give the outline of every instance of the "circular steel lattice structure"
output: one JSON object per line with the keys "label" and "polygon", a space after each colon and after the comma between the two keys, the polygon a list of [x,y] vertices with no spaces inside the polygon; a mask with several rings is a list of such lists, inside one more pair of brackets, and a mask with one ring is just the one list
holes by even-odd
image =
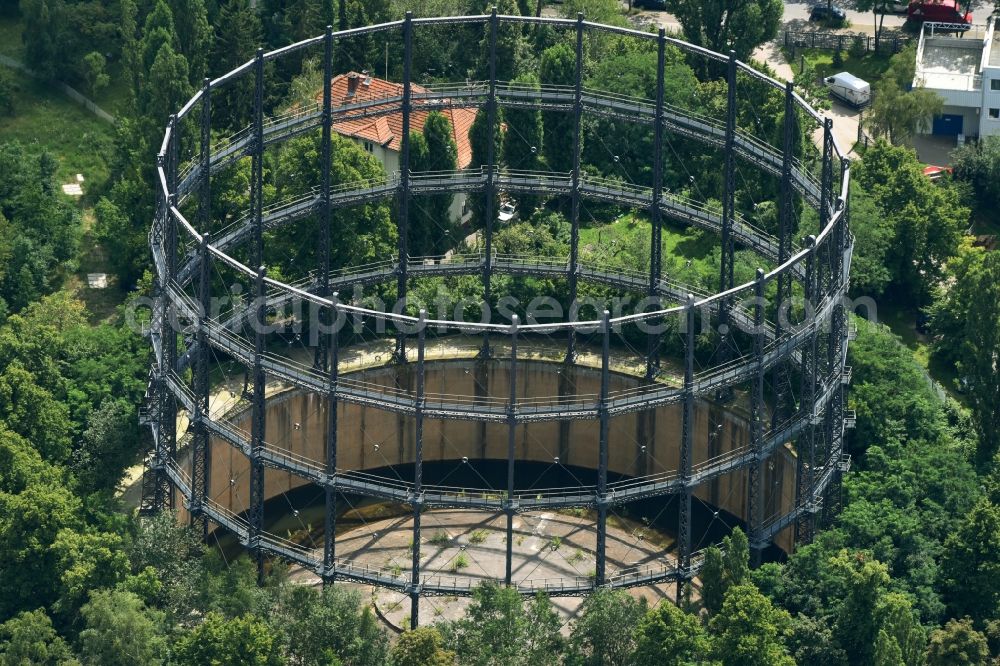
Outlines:
{"label": "circular steel lattice structure", "polygon": [[[487,509],[507,515],[507,544],[518,512],[585,507],[597,514],[594,575],[560,580],[519,580],[512,573],[509,545],[503,581],[526,594],[581,595],[599,586],[630,587],[677,581],[678,588],[696,574],[702,560],[691,539],[692,497],[721,476],[738,475],[745,493],[739,505],[756,556],[779,532],[810,540],[817,512],[837,510],[839,476],[846,467],[843,433],[852,420],[844,408],[848,330],[844,305],[853,243],[848,224],[849,161],[831,133],[831,121],[811,109],[791,88],[735,59],[666,36],[575,20],[493,15],[406,20],[316,37],[258,57],[202,87],[169,122],[157,163],[159,206],[150,234],[158,290],[150,333],[156,357],[143,416],[155,439],[143,486],[143,510],[175,507],[175,493],[195,521],[227,529],[258,558],[277,556],[299,564],[327,580],[359,581],[398,590],[413,598],[412,624],[421,595],[469,595],[474,581],[461,575],[427,575],[421,567],[421,514],[434,507]],[[461,275],[480,277],[486,303],[492,303],[495,275],[565,280],[571,304],[583,283],[647,296],[655,306],[645,312],[542,324],[465,322],[376,310],[336,298],[357,286],[396,284],[396,295],[404,299],[412,279]],[[568,173],[502,168],[492,146],[484,167],[451,172],[413,172],[409,167],[409,129],[414,111],[485,108],[489,127],[496,127],[498,108],[562,112],[574,120],[574,169]],[[396,336],[389,365],[405,366],[411,380],[403,388],[355,377],[343,362],[339,328],[318,337],[311,364],[269,348],[268,314],[293,302],[307,305],[326,325],[351,317],[382,324]],[[506,488],[451,488],[423,483],[423,431],[428,420],[492,423],[508,432]],[[588,421],[597,424],[596,483],[573,488],[519,489],[515,483],[515,432],[531,423]],[[378,498],[411,506],[414,532],[412,564],[406,569],[361,565],[337,556],[335,530],[338,493]],[[338,467],[338,406],[357,405],[406,418],[412,433],[414,478],[394,479]],[[495,199],[498,192],[567,197],[572,236],[568,258],[498,255],[493,249]],[[676,556],[670,561],[608,572],[604,555],[608,512],[623,504],[659,496],[673,496],[678,508]],[[408,255],[407,227],[412,200],[444,192],[484,197],[483,251],[427,259]],[[514,84],[496,79],[498,31],[510,25],[575,33],[577,78],[574,86]],[[580,256],[580,205],[587,200],[648,211],[652,237],[648,273],[584,262]],[[402,118],[400,169],[383,179],[333,184],[329,169],[332,123],[397,116]],[[510,395],[478,398],[428,390],[425,376],[429,329],[482,337],[482,362],[504,364]],[[331,92],[334,46],[341,41],[379,33],[395,34],[402,46],[402,84],[385,95],[335,105]],[[671,405],[680,411],[676,465],[608,482],[611,420]],[[657,45],[657,98],[649,100],[594,90],[582,85],[585,39],[611,34]],[[590,116],[650,127],[652,182],[649,186],[590,175],[581,170],[581,121]],[[581,335],[594,342],[591,366],[600,372],[596,394],[524,399],[518,390],[519,355],[541,331],[564,342],[568,366],[579,362]],[[483,81],[415,86],[411,79],[414,34],[450,26],[483,31],[490,76]],[[396,201],[399,247],[392,261],[345,268],[331,265],[332,210],[387,199]],[[265,470],[278,470],[324,489],[326,534],[321,548],[309,548],[264,530]],[[266,439],[267,379],[319,396],[327,406],[328,427],[321,461]],[[720,290],[707,295],[663,276],[661,230],[666,220],[720,233]],[[264,153],[271,146],[318,129],[321,134],[321,181],[309,194],[265,204]],[[665,51],[669,48],[723,73],[729,91],[726,117],[709,119],[664,100]],[[666,190],[663,175],[670,137],[722,151],[722,209]],[[318,102],[272,117],[264,116],[265,63],[308,53],[322,60],[325,85]],[[265,232],[274,233],[305,218],[318,219],[318,266],[297,283],[273,279],[265,270]],[[747,442],[696,461],[696,401],[726,399],[735,390],[745,394]],[[736,181],[740,163],[778,180],[778,232],[773,235],[755,227],[736,211]],[[210,354],[244,366],[250,433],[210,410]],[[784,101],[783,146],[774,147],[737,124],[738,85],[754,85]],[[212,440],[248,459],[249,494],[242,511],[216,502],[209,489]],[[215,175],[250,157],[250,209],[224,229],[213,229],[211,183]],[[255,91],[252,125],[223,139],[212,135],[212,100],[239,84]],[[644,380],[637,386],[613,388],[617,339],[634,339],[642,329]],[[762,486],[775,457],[794,443],[794,496],[789,502],[769,501]],[[220,315],[212,306],[213,282],[219,269],[249,284],[251,304]],[[735,246],[751,249],[770,267],[745,284],[733,284]],[[818,211],[819,228],[798,247],[791,238],[799,203]],[[662,323],[675,319],[676,382],[659,371],[665,345]],[[795,156],[800,135],[820,136],[818,154]],[[190,449],[179,453],[178,416],[183,413],[191,427]],[[783,320],[794,295],[803,314],[794,324]]]}

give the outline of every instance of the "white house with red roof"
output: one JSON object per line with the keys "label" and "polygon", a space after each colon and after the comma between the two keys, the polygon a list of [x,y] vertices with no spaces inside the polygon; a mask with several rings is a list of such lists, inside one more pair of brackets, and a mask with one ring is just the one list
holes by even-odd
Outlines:
{"label": "white house with red roof", "polygon": [[[402,111],[376,117],[345,120],[341,121],[334,119],[331,128],[340,135],[353,140],[378,159],[389,174],[399,170],[402,135]],[[403,85],[370,76],[367,72],[351,72],[335,76],[330,83],[333,109],[354,103],[384,99],[388,100],[402,96]],[[466,169],[472,162],[472,151],[469,132],[477,113],[476,109],[464,108],[454,108],[439,111],[449,120],[457,150],[457,168]],[[410,116],[410,127],[412,132],[421,133],[429,111],[414,107]],[[466,211],[466,194],[456,194],[450,212],[453,221],[461,219]],[[418,94],[429,91],[416,84],[411,84],[411,91]],[[319,101],[323,98],[320,92]]]}

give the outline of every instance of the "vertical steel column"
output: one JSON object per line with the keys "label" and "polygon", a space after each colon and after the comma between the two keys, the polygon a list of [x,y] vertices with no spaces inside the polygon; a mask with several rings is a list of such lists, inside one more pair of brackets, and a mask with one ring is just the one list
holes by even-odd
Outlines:
{"label": "vertical steel column", "polygon": [[[212,256],[209,250],[210,234],[206,231],[202,236],[199,251],[199,270],[198,285],[199,307],[194,365],[194,394],[195,398],[194,431],[191,460],[192,498],[190,512],[192,526],[199,525],[203,541],[208,537],[208,521],[204,511],[204,504],[209,495],[210,482],[209,471],[210,464],[209,445],[210,439],[208,426],[210,398],[209,365],[209,345],[207,335],[207,323],[210,316],[211,286],[211,266]],[[203,173],[206,180],[208,175],[207,171]]]}
{"label": "vertical steel column", "polygon": [[[405,301],[407,293],[408,263],[408,242],[410,191],[410,127],[412,106],[411,99],[412,36],[413,28],[411,11],[406,11],[403,27],[404,53],[403,74],[402,119],[400,162],[399,211],[397,273],[397,299]],[[396,339],[395,360],[400,363],[406,363],[406,338],[404,332],[398,331]]]}
{"label": "vertical steel column", "polygon": [[209,416],[210,383],[208,371],[209,351],[205,326],[209,315],[211,295],[210,269],[211,255],[209,251],[211,218],[211,175],[210,171],[211,139],[211,83],[209,77],[203,80],[199,167],[201,174],[198,204],[198,223],[203,233],[199,250],[199,267],[198,290],[200,310],[198,319],[193,364],[195,407],[191,462],[192,496],[190,512],[191,525],[200,527],[202,539],[208,539],[208,521],[203,511],[204,503],[209,494],[209,434],[207,422]]}
{"label": "vertical steel column", "polygon": [[[833,190],[833,152],[832,119],[824,117],[821,180],[821,190],[819,215],[820,229],[826,228],[832,218]],[[817,308],[829,290],[832,277],[830,273],[829,252],[831,244],[828,238],[817,246],[816,277],[815,304]]]}
{"label": "vertical steel column", "polygon": [[[737,103],[737,61],[735,51],[730,51],[727,72],[727,111],[724,147],[724,168],[722,224],[721,232],[720,293],[732,288],[734,282],[734,246],[732,229],[735,216],[735,142]],[[728,297],[720,300],[719,306],[720,360],[723,364],[732,357],[732,332],[729,324],[731,303]],[[720,391],[720,397],[731,395],[731,390]]]}
{"label": "vertical steel column", "polygon": [[253,216],[254,230],[253,244],[251,248],[251,266],[263,266],[262,212],[263,188],[263,97],[264,53],[263,49],[257,49],[254,69],[255,76],[254,112],[253,127],[254,136],[252,152],[251,177],[251,212]]}
{"label": "vertical steel column", "polygon": [[606,547],[608,502],[607,493],[607,478],[609,434],[609,412],[608,408],[610,376],[609,368],[610,360],[610,314],[608,310],[604,310],[601,321],[602,337],[602,357],[599,405],[599,418],[600,422],[597,497],[598,520],[597,525],[596,566],[595,587],[602,587],[606,581]]}
{"label": "vertical steel column", "polygon": [[[820,228],[826,228],[832,220],[834,200],[833,181],[833,169],[834,149],[832,131],[832,119],[824,118],[823,148],[821,182]],[[832,238],[829,234],[817,247],[816,273],[815,306],[818,309],[824,301],[833,291],[835,280],[832,270],[832,255],[835,251]],[[820,344],[821,333],[827,337],[822,341],[828,352],[821,356],[818,352],[814,358],[817,393],[823,388],[823,394],[833,374],[830,340],[833,333],[831,326],[824,322],[817,322],[816,345]],[[817,428],[813,440],[822,439],[816,455],[818,459],[817,470],[826,470],[831,457],[832,439],[832,424],[829,420],[831,411],[823,406],[823,421],[816,423]],[[821,498],[824,488],[813,489],[815,505],[814,510],[818,512],[822,505]],[[814,477],[814,485],[821,476],[818,472]]]}
{"label": "vertical steel column", "polygon": [[691,576],[691,516],[692,488],[690,484],[694,420],[694,359],[695,337],[695,319],[694,298],[692,294],[688,294],[684,308],[685,326],[684,361],[684,396],[682,420],[682,441],[679,470],[682,488],[678,518],[678,571],[676,601],[679,606],[682,601],[682,594]]}
{"label": "vertical steel column", "polygon": [[[572,308],[577,299],[578,287],[580,192],[581,149],[582,133],[582,89],[584,14],[578,13],[576,25],[576,34],[574,100],[574,149],[571,200],[571,237],[570,260],[568,280],[569,284],[569,306]],[[576,358],[576,328],[569,328],[566,361],[571,364]]]}
{"label": "vertical steel column", "polygon": [[[337,510],[336,487],[338,443],[338,402],[337,393],[339,374],[339,318],[335,306],[330,309],[329,353],[330,352],[327,388],[327,443],[325,467],[325,510],[324,533],[323,584],[334,582],[336,575],[334,562],[336,554],[336,514]],[[333,294],[331,300],[337,303],[337,294]]]}
{"label": "vertical steel column", "polygon": [[[812,540],[815,526],[811,510],[813,501],[813,481],[815,474],[815,426],[812,421],[815,407],[816,361],[816,322],[807,320],[803,325],[812,327],[805,345],[801,348],[801,385],[798,417],[806,420],[807,424],[803,433],[797,440],[797,466],[796,509],[800,511],[796,527],[796,540],[803,543],[808,543]],[[804,290],[806,314],[807,318],[814,315],[813,305],[816,298],[816,243],[815,236],[810,235],[806,240],[807,250]]]}
{"label": "vertical steel column", "polygon": [[504,580],[506,585],[510,586],[512,581],[512,567],[513,523],[516,506],[514,499],[515,461],[517,393],[517,366],[518,332],[519,318],[515,313],[512,317],[511,330],[511,353],[509,375],[509,399],[507,411],[508,431],[507,458],[506,544],[505,575]]}
{"label": "vertical steel column", "polygon": [[423,417],[425,405],[425,372],[426,310],[421,309],[419,316],[418,329],[417,377],[416,394],[414,404],[415,434],[415,450],[414,483],[412,506],[413,510],[413,539],[411,584],[410,588],[411,606],[410,629],[417,629],[419,622],[421,536],[421,515],[423,504],[422,483],[423,443]]}
{"label": "vertical steel column", "polygon": [[[166,177],[168,190],[165,237],[165,249],[167,276],[165,291],[164,323],[167,328],[167,334],[162,341],[166,365],[166,377],[176,372],[178,357],[177,333],[180,327],[176,308],[170,293],[177,275],[178,233],[178,222],[173,212],[177,205],[177,182],[180,127],[176,115],[171,115],[169,120],[170,130],[170,139],[167,146],[166,165]],[[165,449],[170,463],[176,463],[177,443],[176,421],[177,413],[177,404],[171,391],[164,385],[164,397],[168,400],[167,409],[169,416]],[[168,482],[167,489],[167,501],[170,508],[175,506],[175,487]]]}
{"label": "vertical steel column", "polygon": [[[661,28],[658,37],[656,105],[654,122],[653,183],[653,192],[651,210],[651,238],[650,277],[648,295],[651,299],[655,299],[658,308],[660,304],[659,293],[659,284],[662,273],[662,213],[661,202],[663,195],[663,153],[666,37],[665,30]],[[647,337],[646,380],[652,380],[659,368],[659,348],[661,340],[661,333],[650,333]],[[661,321],[657,319],[650,322],[655,326]]]}
{"label": "vertical steel column", "polygon": [[[490,307],[492,295],[491,284],[493,265],[492,247],[494,222],[494,204],[496,197],[495,141],[496,125],[496,58],[498,26],[498,17],[495,5],[492,9],[489,24],[489,92],[487,102],[488,143],[487,148],[487,177],[485,191],[485,254],[483,274],[484,302]],[[484,327],[482,345],[480,356],[485,359],[490,357],[489,329]]]}
{"label": "vertical steel column", "polygon": [[262,546],[264,499],[264,469],[262,454],[265,445],[266,391],[266,378],[262,363],[266,348],[266,295],[265,282],[266,268],[260,265],[256,276],[254,326],[255,339],[253,365],[252,421],[250,467],[249,529],[249,548],[255,554],[258,584],[264,584],[264,552]]}
{"label": "vertical steel column", "polygon": [[202,110],[200,132],[200,154],[199,159],[201,174],[199,193],[199,200],[198,217],[200,229],[204,232],[210,231],[211,211],[211,106],[211,81],[208,77],[203,82],[202,97]]}
{"label": "vertical steel column", "polygon": [[748,522],[752,566],[756,567],[761,564],[763,551],[766,546],[763,536],[764,513],[763,509],[764,501],[762,485],[764,474],[763,435],[763,422],[766,405],[764,401],[764,388],[765,310],[765,273],[759,267],[756,272],[753,340],[755,361],[755,369],[751,395],[750,428],[751,448],[754,453],[754,462],[749,468]]}
{"label": "vertical steel column", "polygon": [[[321,122],[321,197],[319,221],[320,229],[320,260],[319,295],[327,299],[330,294],[330,280],[332,241],[330,188],[331,184],[331,163],[332,81],[332,63],[333,41],[332,26],[327,25],[324,38],[323,75],[323,96]],[[321,370],[326,367],[328,352],[326,338],[322,329],[316,337],[317,345],[314,361],[316,369]],[[310,322],[310,326],[319,324],[322,328],[324,313],[330,316],[336,316],[333,310],[320,309],[317,314],[320,319],[316,322]]]}
{"label": "vertical steel column", "polygon": [[[847,243],[850,205],[849,198],[838,200],[839,217],[836,221],[831,238],[832,245],[831,260],[831,297],[836,299],[831,316],[831,327],[828,345],[828,358],[830,366],[830,381],[835,382],[832,396],[826,410],[826,427],[831,449],[829,459],[836,455],[838,464],[845,450],[844,427],[843,423],[844,381],[843,377],[847,339],[846,314],[843,299],[846,295],[846,277],[844,273],[844,254]],[[840,510],[842,473],[839,464],[827,495],[828,501],[824,502],[825,522]],[[849,175],[850,164],[848,159],[841,158],[841,184]]]}
{"label": "vertical steel column", "polygon": [[[786,80],[785,93],[783,150],[779,202],[778,266],[782,264],[791,256],[791,240],[795,218],[794,199],[795,193],[792,181],[792,170],[797,127],[793,83]],[[789,415],[787,404],[789,397],[789,367],[787,362],[781,361],[776,364],[773,381],[775,393],[774,409],[772,417],[772,428],[777,428]],[[792,277],[790,271],[784,271],[778,275],[775,311],[775,340],[780,341],[784,333],[784,320],[789,310],[792,291]]]}
{"label": "vertical steel column", "polygon": [[169,126],[170,136],[166,152],[157,156],[158,167],[163,168],[167,183],[168,194],[162,198],[160,215],[160,231],[163,244],[164,264],[163,276],[159,276],[157,302],[160,346],[156,379],[157,389],[157,429],[154,442],[154,454],[151,469],[154,479],[152,506],[154,512],[173,508],[172,486],[166,474],[165,468],[176,440],[176,406],[166,378],[174,370],[176,359],[176,333],[173,326],[175,312],[169,293],[175,269],[176,239],[175,221],[171,212],[174,188],[169,156],[171,149],[169,143],[175,140],[176,116],[171,116]]}

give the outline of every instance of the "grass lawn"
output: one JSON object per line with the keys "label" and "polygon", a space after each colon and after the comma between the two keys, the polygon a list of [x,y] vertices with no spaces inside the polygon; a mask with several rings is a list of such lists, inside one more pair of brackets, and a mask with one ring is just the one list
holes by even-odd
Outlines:
{"label": "grass lawn", "polygon": [[846,71],[872,84],[879,80],[889,65],[890,56],[885,54],[867,53],[860,58],[853,58],[846,49],[842,52],[843,64],[836,67],[833,64],[834,51],[822,49],[801,49],[796,49],[794,60],[786,49],[785,56],[792,65],[793,69],[797,74],[800,69],[800,58],[804,57],[807,69],[811,68],[815,72],[817,81],[830,75]]}
{"label": "grass lawn", "polygon": [[[580,242],[583,253],[595,255],[603,254],[609,251],[614,254],[613,248],[631,245],[636,242],[636,235],[647,237],[650,233],[650,222],[647,217],[630,212],[605,225],[580,228]],[[694,261],[704,260],[712,248],[712,244],[690,234],[683,228],[675,227],[665,223],[662,228],[663,250],[664,257],[673,256]]]}
{"label": "grass lawn", "polygon": [[65,96],[59,91],[19,73],[8,69],[19,89],[14,116],[0,116],[0,136],[4,141],[19,140],[31,150],[47,150],[57,159],[59,166],[57,173],[60,183],[70,182],[78,172],[85,176],[84,191],[92,191],[104,183],[109,175],[106,156],[110,154],[114,128]]}
{"label": "grass lawn", "polygon": [[[648,273],[650,222],[647,215],[628,213],[607,224],[591,227],[585,227],[580,230],[581,259],[585,262],[594,262],[607,266],[620,266],[642,273]],[[718,273],[718,242],[715,235],[664,223],[662,230],[663,276],[703,290],[709,290],[708,285],[714,284]]]}

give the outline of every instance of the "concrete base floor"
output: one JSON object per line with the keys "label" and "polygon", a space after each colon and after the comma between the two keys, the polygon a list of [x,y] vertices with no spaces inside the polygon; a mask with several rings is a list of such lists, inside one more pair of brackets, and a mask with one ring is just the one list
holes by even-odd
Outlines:
{"label": "concrete base floor", "polygon": [[916,134],[908,141],[908,145],[916,151],[918,159],[925,164],[939,166],[947,166],[951,164],[951,153],[956,147],[956,136],[942,136],[926,134]]}
{"label": "concrete base floor", "polygon": [[[446,580],[460,577],[477,581],[504,579],[506,545],[506,519],[505,515],[481,511],[457,510],[434,510],[422,515],[421,554],[422,577],[425,581],[438,577]],[[596,522],[593,512],[570,510],[516,515],[514,520],[513,565],[512,577],[515,582],[562,579],[569,583],[576,579],[589,579],[595,572]],[[412,564],[412,517],[399,516],[369,522],[363,526],[338,536],[337,556],[359,564],[407,571]],[[640,522],[611,515],[608,520],[607,569],[609,577],[619,570],[643,566],[674,566],[674,538]],[[411,609],[410,598],[398,592],[364,586],[369,592],[378,613],[392,628],[408,628]],[[471,600],[465,597],[447,596],[421,598],[419,614],[421,624],[462,618]],[[650,607],[665,599],[674,600],[675,584],[665,583],[656,586],[636,588],[628,591],[637,598],[645,597]],[[565,629],[578,612],[582,598],[553,598],[553,603],[563,620]],[[304,584],[320,584],[317,577],[302,570],[292,570],[292,577]]]}

